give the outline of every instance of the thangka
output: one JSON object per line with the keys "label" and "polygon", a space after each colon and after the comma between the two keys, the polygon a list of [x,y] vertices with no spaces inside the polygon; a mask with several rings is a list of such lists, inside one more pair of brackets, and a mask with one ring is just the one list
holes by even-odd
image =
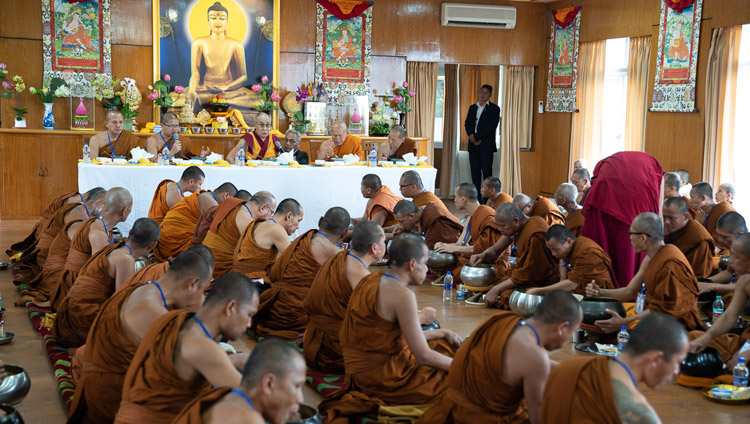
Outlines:
{"label": "thangka", "polygon": [[345,0],[317,0],[317,5],[315,82],[324,86],[330,98],[352,95],[369,95],[370,87],[372,12],[372,2]]}
{"label": "thangka", "polygon": [[655,83],[650,111],[671,112],[695,112],[695,90],[702,5],[703,0],[662,0],[659,40],[657,56]]}
{"label": "thangka", "polygon": [[101,74],[111,80],[111,41],[110,0],[89,0],[73,2],[66,0],[42,0],[42,11],[44,74],[44,80],[53,77],[61,77],[71,89],[71,96],[93,97],[91,81]]}
{"label": "thangka", "polygon": [[546,108],[548,112],[574,112],[576,107],[577,67],[579,48],[579,35],[581,15],[580,16],[581,7],[570,7],[564,9],[552,10],[553,18],[551,28],[551,33],[547,93],[547,103]]}

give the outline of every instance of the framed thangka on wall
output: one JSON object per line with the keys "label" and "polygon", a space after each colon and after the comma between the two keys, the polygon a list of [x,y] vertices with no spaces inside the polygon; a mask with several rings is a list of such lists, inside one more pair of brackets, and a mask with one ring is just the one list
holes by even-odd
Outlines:
{"label": "framed thangka on wall", "polygon": [[548,112],[574,112],[576,107],[577,69],[579,45],[579,35],[581,15],[581,7],[571,7],[552,11],[553,17],[551,27],[551,39],[550,44],[546,108]]}
{"label": "framed thangka on wall", "polygon": [[252,85],[260,83],[262,77],[266,75],[274,86],[278,86],[279,28],[279,0],[153,0],[154,40],[158,40],[154,45],[154,82],[169,74],[171,87],[184,86],[184,93],[170,93],[175,101],[171,106],[175,112],[186,109],[194,113],[206,108],[219,93],[232,108],[240,110],[247,123],[252,126],[257,112],[255,108],[260,103],[258,95],[251,89]]}

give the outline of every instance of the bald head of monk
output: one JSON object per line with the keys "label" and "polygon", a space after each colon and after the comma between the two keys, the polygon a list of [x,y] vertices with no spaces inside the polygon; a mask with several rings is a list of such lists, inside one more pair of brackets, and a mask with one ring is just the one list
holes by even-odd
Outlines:
{"label": "bald head of monk", "polygon": [[218,279],[206,297],[203,305],[198,312],[199,316],[211,316],[218,324],[220,335],[224,338],[231,340],[236,340],[240,337],[250,328],[252,318],[258,311],[258,292],[252,281],[244,275],[236,272],[229,272]]}
{"label": "bald head of monk", "polygon": [[556,224],[549,228],[546,234],[546,244],[548,248],[555,257],[560,260],[567,258],[574,245],[576,238],[566,226],[561,224]]}
{"label": "bald head of monk", "polygon": [[133,258],[144,256],[150,252],[155,247],[160,235],[160,226],[153,220],[149,218],[139,218],[134,223],[129,233],[127,240],[127,244],[132,250],[132,254]]}
{"label": "bald head of monk", "polygon": [[690,206],[695,209],[707,208],[710,209],[714,203],[713,190],[710,184],[705,182],[701,182],[696,184],[691,188],[690,195]]}
{"label": "bald head of monk", "polygon": [[493,176],[491,176],[484,179],[481,186],[480,191],[481,196],[485,198],[492,199],[496,199],[502,190],[502,184],[500,178]]}
{"label": "bald head of monk", "polygon": [[498,206],[495,212],[495,222],[502,234],[509,237],[512,237],[520,232],[528,218],[514,202],[505,202]]}
{"label": "bald head of monk", "polygon": [[575,185],[579,192],[583,192],[590,187],[590,183],[591,177],[589,172],[586,168],[581,168],[575,169],[571,176],[571,183]]}
{"label": "bald head of monk", "polygon": [[575,160],[573,168],[574,168],[574,171],[580,168],[588,169],[589,165],[587,160],[583,158],[579,158]]}
{"label": "bald head of monk", "polygon": [[337,236],[343,236],[348,230],[351,220],[349,213],[343,207],[332,207],[326,212],[324,216],[320,218],[318,225],[321,232]]}
{"label": "bald head of monk", "polygon": [[401,194],[405,197],[413,198],[424,192],[425,190],[421,177],[417,171],[410,170],[403,173],[400,179],[400,190]]}
{"label": "bald head of monk", "polygon": [[355,225],[352,232],[351,241],[351,247],[353,252],[360,258],[369,253],[377,260],[382,259],[386,250],[385,239],[385,235],[382,227],[373,221],[362,221]]}
{"label": "bald head of monk", "polygon": [[678,197],[680,196],[679,191],[682,181],[679,175],[675,172],[669,172],[664,174],[663,180],[664,182],[664,198]]}
{"label": "bald head of monk", "polygon": [[750,273],[750,234],[747,233],[741,234],[735,237],[733,242],[731,245],[730,266],[738,275],[742,275]]}
{"label": "bald head of monk", "polygon": [[663,209],[663,214],[664,230],[666,234],[670,234],[683,228],[687,225],[691,218],[687,201],[681,197],[671,197],[666,200]]}
{"label": "bald head of monk", "polygon": [[461,211],[474,211],[479,205],[479,194],[474,183],[466,182],[458,185],[454,192],[454,202],[457,209]]}
{"label": "bald head of monk", "polygon": [[230,182],[225,182],[215,189],[213,192],[215,196],[218,203],[220,203],[224,200],[235,196],[238,190],[234,184]]}
{"label": "bald head of monk", "polygon": [[734,184],[730,182],[720,184],[716,192],[715,197],[717,204],[725,201],[731,204],[735,200],[736,196],[736,189]]}
{"label": "bald head of monk", "polygon": [[[213,256],[208,248],[202,245],[195,245],[180,254],[171,262],[167,271],[158,281],[170,295],[170,308],[177,309],[184,309],[194,312],[200,309],[204,299],[204,293],[210,285],[213,269]],[[173,286],[175,290],[170,290]]]}
{"label": "bald head of monk", "polygon": [[239,189],[241,190],[238,190],[234,197],[241,200],[248,201],[251,199],[252,195],[249,191],[243,189]]}
{"label": "bald head of monk", "polygon": [[578,329],[583,317],[579,302],[573,295],[566,291],[560,290],[552,290],[544,296],[542,301],[537,307],[533,315],[529,320],[538,331],[541,346],[548,351],[552,351],[558,349],[571,340],[573,333]]}
{"label": "bald head of monk", "polygon": [[261,140],[265,140],[270,134],[272,127],[272,121],[270,116],[264,112],[260,112],[257,116],[255,120],[255,127],[254,132]]}
{"label": "bald head of monk", "polygon": [[636,216],[630,227],[629,233],[631,243],[635,251],[639,253],[646,252],[651,248],[655,246],[660,246],[664,244],[664,230],[662,221],[656,213],[646,212]]}
{"label": "bald head of monk", "polygon": [[566,211],[570,212],[576,209],[578,205],[577,204],[576,199],[578,195],[578,189],[574,184],[570,183],[562,183],[557,189],[555,193],[555,200],[556,204],[563,207]]}
{"label": "bald head of monk", "polygon": [[266,421],[272,424],[283,424],[292,421],[298,410],[299,404],[304,401],[303,390],[306,379],[306,364],[302,356],[295,347],[279,339],[271,338],[260,342],[254,347],[244,367],[240,389],[251,399],[254,409],[261,414]]}
{"label": "bald head of monk", "polygon": [[116,187],[109,190],[108,191],[104,201],[104,205],[102,209],[102,216],[109,218],[110,222],[116,222],[114,223],[124,222],[128,217],[132,209],[133,204],[133,200],[132,196],[127,189],[120,187]]}
{"label": "bald head of monk", "polygon": [[107,191],[101,187],[97,187],[88,191],[82,195],[85,205],[89,212],[90,216],[99,216],[101,213],[106,200]]}
{"label": "bald head of monk", "polygon": [[718,236],[718,242],[724,246],[730,246],[733,244],[734,238],[740,234],[748,233],[748,231],[745,219],[737,211],[730,211],[722,215],[717,221],[716,232]]}
{"label": "bald head of monk", "polygon": [[427,271],[427,260],[429,250],[423,238],[413,234],[403,234],[395,237],[392,241],[388,251],[389,257],[389,267],[397,269],[405,274],[408,278],[407,285],[421,285],[426,277]]}
{"label": "bald head of monk", "polygon": [[331,139],[335,146],[339,146],[343,144],[348,134],[348,130],[345,123],[341,121],[335,121],[331,128]]}
{"label": "bald head of monk", "polygon": [[252,211],[254,218],[259,219],[269,219],[276,209],[276,199],[274,195],[267,191],[258,191],[252,196],[248,202],[248,206]]}
{"label": "bald head of monk", "polygon": [[406,230],[411,231],[416,225],[420,221],[421,211],[418,207],[416,207],[412,201],[404,199],[397,202],[393,210],[394,219]]}
{"label": "bald head of monk", "polygon": [[203,171],[197,166],[189,166],[183,173],[179,182],[181,189],[185,192],[189,192],[194,193],[200,190],[205,179],[205,175]]}
{"label": "bald head of monk", "polygon": [[105,126],[109,132],[110,138],[116,138],[122,133],[124,125],[124,121],[123,116],[121,112],[117,110],[109,110],[105,115]]}
{"label": "bald head of monk", "polygon": [[679,372],[680,364],[686,356],[688,349],[688,336],[682,325],[671,316],[665,314],[652,312],[642,319],[630,333],[630,339],[622,353],[618,359],[627,364],[634,373],[641,375],[641,379],[648,387],[652,388],[669,381]]}
{"label": "bald head of monk", "polygon": [[516,205],[526,216],[530,216],[534,205],[534,201],[530,197],[523,193],[519,193],[514,196],[512,203]]}
{"label": "bald head of monk", "polygon": [[382,187],[382,183],[380,177],[375,174],[367,174],[362,178],[361,185],[361,193],[364,198],[370,199],[374,197],[378,191]]}
{"label": "bald head of monk", "polygon": [[273,216],[276,223],[281,225],[286,231],[288,235],[293,234],[299,227],[300,222],[303,218],[303,210],[301,205],[294,199],[289,198],[281,201],[278,206]]}

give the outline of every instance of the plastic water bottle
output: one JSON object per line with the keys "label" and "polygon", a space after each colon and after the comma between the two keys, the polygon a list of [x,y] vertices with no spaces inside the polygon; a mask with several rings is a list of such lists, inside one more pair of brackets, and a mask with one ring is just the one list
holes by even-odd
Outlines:
{"label": "plastic water bottle", "polygon": [[448,271],[444,278],[443,295],[442,297],[444,301],[447,300],[449,301],[452,300],[453,294],[453,279],[452,275],[450,271]]}
{"label": "plastic water bottle", "polygon": [[645,283],[644,283],[641,290],[638,294],[636,300],[636,305],[635,312],[638,313],[642,313],[645,307]]}
{"label": "plastic water bottle", "polygon": [[244,146],[241,146],[238,152],[236,163],[237,166],[245,166],[245,151]]}
{"label": "plastic water bottle", "polygon": [[733,372],[733,385],[739,387],[748,387],[748,377],[749,371],[745,364],[745,358],[738,358],[738,364],[734,367]]}
{"label": "plastic water bottle", "polygon": [[373,147],[369,154],[368,159],[369,167],[376,167],[377,165],[377,152],[375,148],[376,147]]}
{"label": "plastic water bottle", "polygon": [[83,150],[82,148],[83,156],[83,163],[90,163],[91,159],[91,151],[88,143],[84,143]]}
{"label": "plastic water bottle", "polygon": [[712,318],[712,324],[715,324],[724,311],[724,303],[720,295],[717,295],[712,307],[713,311]]}
{"label": "plastic water bottle", "polygon": [[618,354],[622,352],[625,348],[627,344],[629,341],[629,334],[626,326],[621,326],[620,331],[617,335],[617,346]]}
{"label": "plastic water bottle", "polygon": [[170,152],[168,146],[165,144],[164,148],[163,148],[161,156],[162,160],[162,165],[169,165],[170,159]]}

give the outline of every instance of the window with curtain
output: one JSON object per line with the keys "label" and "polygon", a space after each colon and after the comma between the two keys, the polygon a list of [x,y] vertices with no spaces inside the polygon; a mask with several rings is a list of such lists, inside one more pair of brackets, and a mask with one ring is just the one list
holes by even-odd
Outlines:
{"label": "window with curtain", "polygon": [[601,152],[600,160],[617,152],[625,150],[624,136],[625,131],[627,95],[628,59],[628,38],[606,39],[605,67],[603,97]]}
{"label": "window with curtain", "polygon": [[443,134],[443,118],[444,108],[445,86],[445,64],[439,64],[438,69],[438,77],[436,89],[435,125],[434,128],[434,142],[436,148],[442,148]]}

